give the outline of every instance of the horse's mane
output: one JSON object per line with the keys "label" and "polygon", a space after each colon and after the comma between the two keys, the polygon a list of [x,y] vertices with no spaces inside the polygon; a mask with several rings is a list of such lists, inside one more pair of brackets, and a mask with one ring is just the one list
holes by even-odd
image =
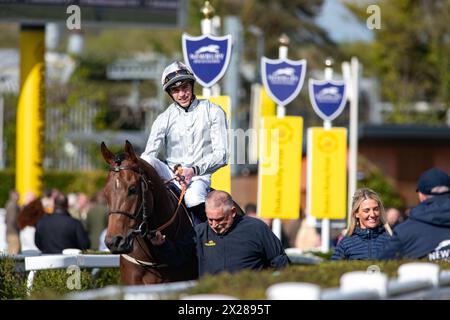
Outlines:
{"label": "horse's mane", "polygon": [[37,198],[22,208],[19,213],[17,222],[20,230],[21,230],[27,226],[36,226],[37,222],[45,215],[45,211],[40,198]]}
{"label": "horse's mane", "polygon": [[147,176],[152,182],[157,184],[158,185],[164,185],[164,182],[156,171],[153,166],[152,166],[146,161],[141,158],[138,158],[139,162],[138,163],[139,165],[144,171]]}
{"label": "horse's mane", "polygon": [[[138,160],[137,164],[139,168],[143,169],[144,173],[151,182],[154,190],[159,194],[163,193],[166,189],[164,182],[155,169],[148,162],[137,156],[136,156]],[[120,152],[114,155],[114,162],[118,167],[126,160],[130,161],[130,155],[126,152]]]}

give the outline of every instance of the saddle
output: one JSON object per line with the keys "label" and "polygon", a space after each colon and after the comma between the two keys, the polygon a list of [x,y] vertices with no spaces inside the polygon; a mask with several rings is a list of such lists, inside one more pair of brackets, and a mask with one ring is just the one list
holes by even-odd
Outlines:
{"label": "saddle", "polygon": [[[194,207],[188,208],[185,203],[183,198],[181,205],[185,211],[189,216],[193,225],[198,224],[207,220],[206,215],[204,202]],[[173,196],[178,200],[181,194],[181,190],[171,181],[167,186]],[[246,214],[239,205],[233,200],[234,206],[236,207],[238,216],[242,216]],[[208,192],[214,191],[216,189],[210,187]]]}

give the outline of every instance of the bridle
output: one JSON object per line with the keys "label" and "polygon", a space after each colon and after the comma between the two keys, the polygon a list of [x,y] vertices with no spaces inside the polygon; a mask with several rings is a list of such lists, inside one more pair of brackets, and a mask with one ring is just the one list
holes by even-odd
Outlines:
{"label": "bridle", "polygon": [[145,174],[142,168],[135,166],[124,166],[117,165],[109,167],[110,171],[118,172],[122,170],[129,170],[134,172],[139,175],[139,179],[141,186],[141,204],[138,210],[133,214],[128,212],[122,211],[117,210],[108,212],[108,216],[112,214],[117,214],[124,215],[133,220],[137,220],[142,212],[142,221],[137,229],[132,229],[131,234],[133,236],[140,235],[141,237],[145,237],[149,231],[148,230],[150,215],[148,210],[146,197],[145,195],[150,185],[152,188],[152,182],[146,179]]}
{"label": "bridle", "polygon": [[[142,212],[142,221],[137,229],[132,228],[126,237],[130,241],[139,234],[143,239],[148,233],[152,238],[156,233],[156,231],[162,231],[174,222],[178,212],[186,189],[184,187],[178,201],[178,204],[171,218],[165,223],[154,230],[149,231],[149,225],[150,215],[146,198],[146,193],[149,187],[153,189],[153,185],[152,181],[148,180],[143,169],[137,166],[123,166],[116,164],[109,167],[109,171],[119,172],[122,170],[129,170],[138,174],[141,187],[141,204],[138,210],[134,214],[129,212],[116,210],[108,212],[108,216],[112,214],[118,214],[123,215],[133,220],[137,220]],[[163,267],[167,267],[168,265],[151,262],[151,256],[147,250],[143,249],[150,261],[142,261],[125,254],[121,254],[125,259],[146,269],[151,269]],[[165,184],[169,183],[172,179],[165,182]],[[138,238],[138,243],[142,246]]]}
{"label": "bridle", "polygon": [[[143,169],[137,166],[127,166],[113,165],[109,167],[110,171],[118,172],[122,170],[130,170],[138,174],[141,185],[141,204],[138,210],[133,214],[128,212],[116,210],[117,211],[109,211],[108,216],[112,214],[117,214],[124,215],[133,220],[137,220],[142,211],[142,221],[137,229],[132,229],[130,233],[133,237],[137,235],[144,237],[148,234],[152,235],[156,233],[156,231],[161,231],[165,229],[173,223],[175,219],[180,208],[181,203],[185,193],[185,187],[183,187],[180,197],[179,197],[177,206],[171,218],[165,223],[154,230],[149,231],[149,226],[150,214],[147,207],[146,199],[145,195],[149,187],[153,187],[153,183],[149,180],[146,179],[145,173]],[[165,181],[166,184],[175,178]]]}

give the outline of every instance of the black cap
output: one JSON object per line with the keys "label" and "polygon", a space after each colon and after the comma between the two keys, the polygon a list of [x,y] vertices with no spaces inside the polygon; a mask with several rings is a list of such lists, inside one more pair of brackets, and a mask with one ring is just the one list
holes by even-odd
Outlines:
{"label": "black cap", "polygon": [[[437,168],[433,168],[424,172],[420,177],[418,181],[417,186],[416,192],[420,192],[427,195],[440,194],[445,193],[450,191],[450,178],[448,174],[441,170]],[[439,186],[448,187],[448,190],[439,192],[433,192],[432,189]]]}

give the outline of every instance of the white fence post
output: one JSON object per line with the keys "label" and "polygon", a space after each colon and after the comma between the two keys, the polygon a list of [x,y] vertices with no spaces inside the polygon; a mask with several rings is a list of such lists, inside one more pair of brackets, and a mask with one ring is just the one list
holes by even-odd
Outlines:
{"label": "white fence post", "polygon": [[320,298],[321,288],[317,285],[309,283],[293,282],[286,282],[282,283],[278,283],[270,286],[266,291],[266,297],[271,300],[319,300]]}

